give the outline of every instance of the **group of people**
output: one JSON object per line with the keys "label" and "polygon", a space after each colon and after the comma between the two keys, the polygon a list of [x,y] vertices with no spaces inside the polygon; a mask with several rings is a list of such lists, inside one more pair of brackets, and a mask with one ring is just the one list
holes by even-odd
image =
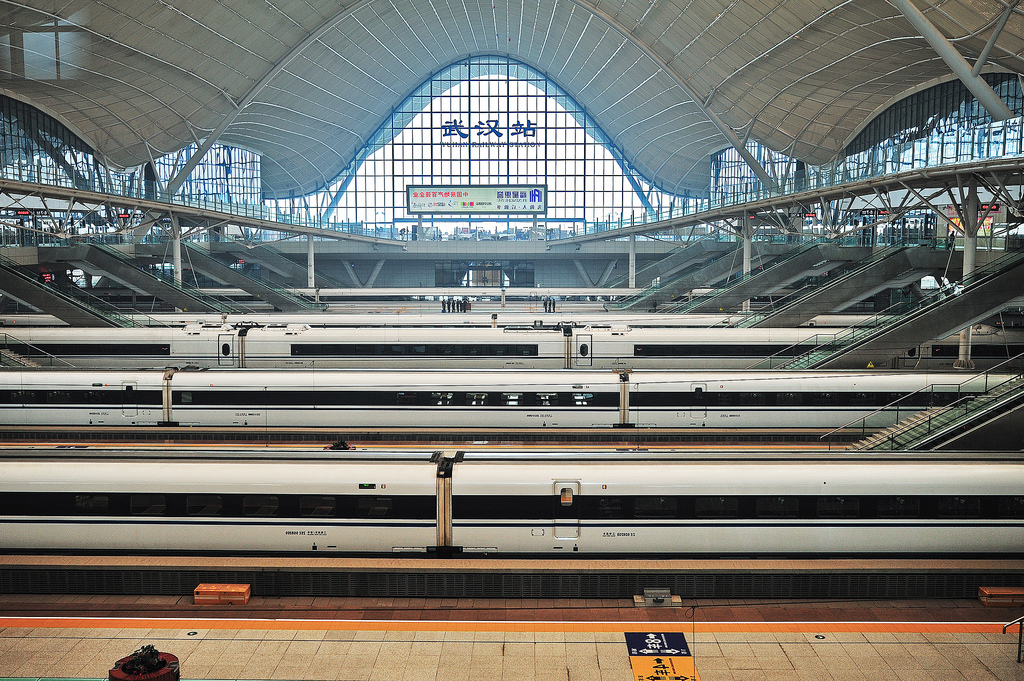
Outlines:
{"label": "group of people", "polygon": [[470,307],[469,301],[464,297],[462,298],[451,298],[442,300],[442,313],[456,312],[463,313],[468,311]]}
{"label": "group of people", "polygon": [[550,297],[544,299],[544,311],[548,313],[552,313],[556,311],[555,308],[555,299]]}

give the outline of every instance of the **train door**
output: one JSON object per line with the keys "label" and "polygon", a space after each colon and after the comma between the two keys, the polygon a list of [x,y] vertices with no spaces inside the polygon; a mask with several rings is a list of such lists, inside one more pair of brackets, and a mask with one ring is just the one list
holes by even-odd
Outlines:
{"label": "train door", "polygon": [[218,366],[232,367],[236,366],[237,347],[236,335],[232,334],[218,334]]}
{"label": "train door", "polygon": [[553,519],[553,534],[555,539],[577,539],[580,535],[580,481],[555,481],[553,487],[554,498]]}
{"label": "train door", "polygon": [[574,349],[575,347],[574,357],[575,367],[589,367],[593,366],[593,343],[591,334],[581,334],[575,336]]}
{"label": "train door", "polygon": [[138,417],[138,407],[139,403],[137,382],[133,381],[126,381],[122,383],[122,415],[126,417]]}
{"label": "train door", "polygon": [[690,383],[691,398],[690,403],[690,419],[705,419],[707,411],[707,396],[706,398],[707,387],[707,383]]}

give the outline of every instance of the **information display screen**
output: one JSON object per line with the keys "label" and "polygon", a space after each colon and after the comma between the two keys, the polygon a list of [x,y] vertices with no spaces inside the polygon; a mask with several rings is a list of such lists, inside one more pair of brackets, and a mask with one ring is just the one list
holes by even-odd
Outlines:
{"label": "information display screen", "polygon": [[420,186],[409,185],[407,189],[407,211],[411,214],[545,214],[547,210],[547,187],[543,185],[524,185]]}

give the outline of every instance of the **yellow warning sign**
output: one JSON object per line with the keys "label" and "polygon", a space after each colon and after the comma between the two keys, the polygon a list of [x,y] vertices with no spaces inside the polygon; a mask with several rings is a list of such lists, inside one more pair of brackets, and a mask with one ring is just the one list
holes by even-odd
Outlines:
{"label": "yellow warning sign", "polygon": [[684,635],[680,633],[643,633],[625,632],[634,681],[699,681],[699,675],[695,668],[692,656]]}
{"label": "yellow warning sign", "polygon": [[635,681],[699,681],[699,676],[695,668],[692,657],[671,656],[665,657],[631,656],[630,661]]}

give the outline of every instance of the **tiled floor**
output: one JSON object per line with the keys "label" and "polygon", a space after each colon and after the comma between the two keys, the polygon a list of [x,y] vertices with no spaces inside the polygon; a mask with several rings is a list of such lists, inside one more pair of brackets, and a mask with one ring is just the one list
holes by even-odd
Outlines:
{"label": "tiled floor", "polygon": [[500,681],[634,681],[623,631],[682,631],[690,643],[702,681],[781,679],[916,681],[996,679],[1024,681],[1024,664],[1015,663],[1017,634],[1001,634],[999,624],[1023,614],[1014,609],[985,609],[975,601],[807,602],[723,601],[696,602],[696,609],[635,609],[625,601],[494,601],[406,599],[253,599],[248,606],[210,610],[176,597],[0,597],[0,677],[51,677],[104,678],[112,663],[147,642],[179,657],[184,679],[343,679],[353,681]]}

